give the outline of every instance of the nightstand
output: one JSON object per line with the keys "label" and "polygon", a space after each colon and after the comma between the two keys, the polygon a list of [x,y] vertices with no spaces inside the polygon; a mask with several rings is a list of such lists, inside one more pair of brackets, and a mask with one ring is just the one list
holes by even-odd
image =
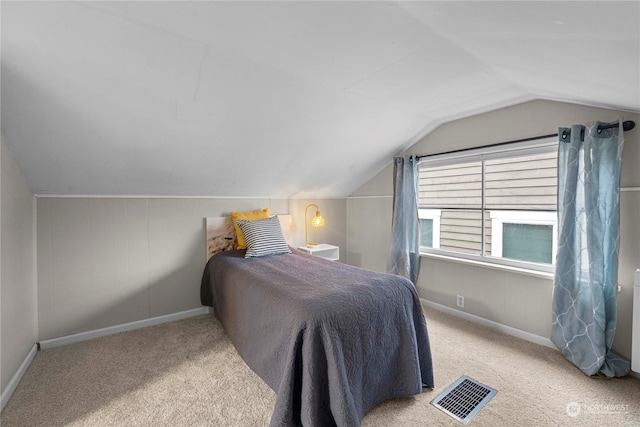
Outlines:
{"label": "nightstand", "polygon": [[320,244],[308,246],[301,246],[297,248],[302,251],[311,255],[335,261],[339,259],[339,247],[333,245],[321,243]]}

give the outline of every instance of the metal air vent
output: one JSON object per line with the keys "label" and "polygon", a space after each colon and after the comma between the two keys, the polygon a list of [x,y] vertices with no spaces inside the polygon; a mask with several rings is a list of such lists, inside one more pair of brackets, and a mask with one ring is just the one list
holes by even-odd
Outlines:
{"label": "metal air vent", "polygon": [[480,410],[497,392],[497,391],[478,382],[466,376],[462,376],[430,403],[464,424],[467,424]]}

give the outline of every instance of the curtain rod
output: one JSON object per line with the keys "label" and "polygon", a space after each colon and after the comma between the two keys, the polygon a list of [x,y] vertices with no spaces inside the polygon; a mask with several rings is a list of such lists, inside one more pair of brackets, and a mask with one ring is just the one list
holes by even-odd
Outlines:
{"label": "curtain rod", "polygon": [[[608,124],[602,124],[598,125],[597,132],[599,133],[603,130],[607,129],[616,128],[619,124],[619,122],[616,122]],[[623,131],[627,131],[632,130],[635,126],[635,121],[625,121],[622,123],[623,127]],[[571,134],[571,130],[569,129],[562,132],[561,138],[565,141],[570,134]],[[585,128],[586,127],[582,126],[580,137],[582,139],[584,139]]]}
{"label": "curtain rod", "polygon": [[[530,141],[559,136],[558,132],[553,134],[550,134],[527,138],[492,144],[486,145],[479,147],[474,147],[461,149],[438,153],[416,156],[418,160],[429,157],[440,155],[451,154],[463,152],[481,148],[490,148],[502,146],[517,143]],[[632,130],[635,126],[635,121],[623,121],[623,130],[626,131]],[[602,124],[598,126],[598,130],[613,128],[618,126],[618,121],[614,123],[606,124]]]}
{"label": "curtain rod", "polygon": [[[633,121],[624,121],[623,124],[623,131],[629,131],[635,128],[635,122]],[[617,127],[619,122],[613,122],[615,123],[607,124],[602,124],[598,126],[598,130],[613,128]]]}

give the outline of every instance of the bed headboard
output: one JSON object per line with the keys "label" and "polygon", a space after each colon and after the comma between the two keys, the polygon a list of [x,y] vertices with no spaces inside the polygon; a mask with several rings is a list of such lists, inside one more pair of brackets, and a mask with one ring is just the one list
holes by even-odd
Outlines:
{"label": "bed headboard", "polygon": [[[230,217],[205,217],[206,239],[206,260],[217,253],[223,251],[233,249],[236,242],[236,232]],[[284,237],[288,244],[292,246],[292,215],[277,215],[279,220]]]}

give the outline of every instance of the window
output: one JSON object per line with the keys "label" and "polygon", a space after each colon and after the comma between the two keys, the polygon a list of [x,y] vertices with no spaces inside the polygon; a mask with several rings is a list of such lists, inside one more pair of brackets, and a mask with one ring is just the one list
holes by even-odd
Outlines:
{"label": "window", "polygon": [[421,158],[419,178],[419,210],[421,251],[426,252],[441,253],[462,258],[481,259],[485,261],[550,271],[554,263],[557,244],[557,137],[495,146],[425,157]]}
{"label": "window", "polygon": [[491,218],[491,256],[500,257],[524,261],[547,264],[555,263],[557,244],[557,216],[555,212],[526,211],[511,211],[491,210],[490,214]]}
{"label": "window", "polygon": [[440,246],[440,221],[441,211],[438,209],[419,209],[420,237],[420,247],[439,248]]}

